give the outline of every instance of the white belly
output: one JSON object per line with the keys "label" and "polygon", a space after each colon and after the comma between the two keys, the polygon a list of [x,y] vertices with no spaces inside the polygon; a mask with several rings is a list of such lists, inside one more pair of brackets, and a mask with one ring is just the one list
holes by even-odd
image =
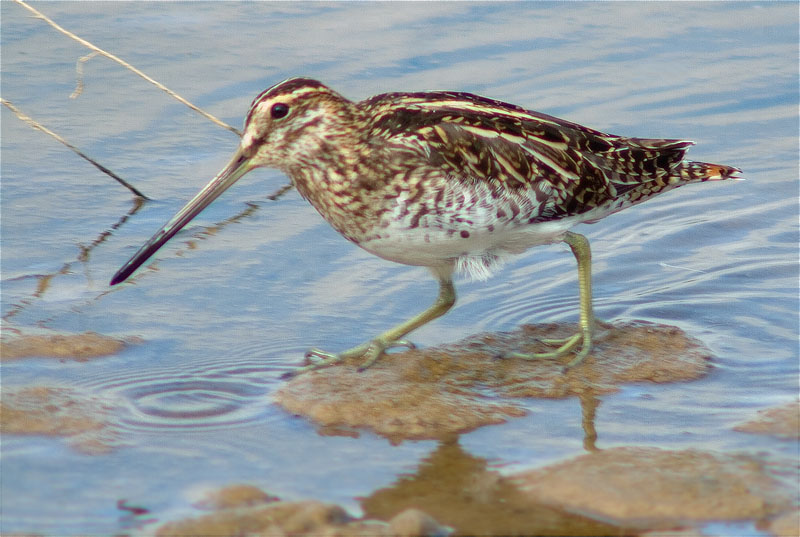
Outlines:
{"label": "white belly", "polygon": [[367,236],[359,237],[358,243],[364,249],[380,257],[399,263],[439,268],[448,266],[475,279],[486,279],[504,258],[524,251],[532,247],[560,241],[568,230],[579,223],[596,220],[618,209],[610,206],[598,207],[583,214],[550,220],[539,221],[543,207],[537,199],[534,190],[496,192],[485,182],[474,183],[451,181],[444,183],[444,193],[440,196],[431,196],[415,205],[406,202],[403,193],[394,200],[392,210],[384,214],[381,223]]}
{"label": "white belly", "polygon": [[452,265],[456,271],[481,280],[488,278],[503,260],[510,255],[518,254],[532,247],[560,241],[566,231],[584,219],[580,217],[571,217],[553,221],[530,224],[522,224],[511,222],[505,224],[476,222],[450,228],[430,227],[402,228],[398,226],[389,226],[374,237],[361,242],[360,246],[371,253],[388,260],[404,264],[434,267]]}

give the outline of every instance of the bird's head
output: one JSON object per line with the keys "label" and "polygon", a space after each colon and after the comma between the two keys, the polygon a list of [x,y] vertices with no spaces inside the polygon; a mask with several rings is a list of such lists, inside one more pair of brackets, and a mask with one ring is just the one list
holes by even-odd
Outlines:
{"label": "bird's head", "polygon": [[352,125],[357,110],[354,104],[317,81],[303,78],[292,78],[275,85],[259,94],[252,103],[245,121],[244,132],[237,150],[228,164],[213,179],[146,243],[140,249],[112,278],[111,285],[124,281],[173,236],[241,177],[257,167],[274,167],[288,172],[294,167],[313,165],[316,159],[333,159],[338,138],[352,134]]}
{"label": "bird's head", "polygon": [[268,166],[288,171],[292,166],[312,162],[330,152],[333,146],[337,145],[339,137],[352,135],[356,109],[351,102],[318,81],[302,78],[292,78],[265,90],[254,99],[246,117],[239,153],[250,162],[251,167]]}

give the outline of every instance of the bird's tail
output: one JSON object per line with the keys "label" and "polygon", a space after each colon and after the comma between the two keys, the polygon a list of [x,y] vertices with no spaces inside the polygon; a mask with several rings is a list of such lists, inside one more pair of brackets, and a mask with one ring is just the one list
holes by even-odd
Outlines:
{"label": "bird's tail", "polygon": [[687,182],[698,182],[722,180],[735,179],[741,179],[741,170],[734,167],[716,164],[692,161],[684,161],[681,165],[679,169],[681,180]]}

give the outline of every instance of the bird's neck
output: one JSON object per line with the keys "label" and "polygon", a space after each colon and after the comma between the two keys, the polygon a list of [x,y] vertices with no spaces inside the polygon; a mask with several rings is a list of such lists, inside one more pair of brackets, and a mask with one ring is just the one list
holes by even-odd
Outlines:
{"label": "bird's neck", "polygon": [[308,160],[301,158],[285,170],[302,197],[309,201],[322,216],[338,231],[349,239],[357,241],[359,232],[358,226],[353,226],[352,217],[353,213],[372,213],[375,209],[370,197],[375,193],[364,187],[374,176],[370,164],[376,157],[367,143],[349,133],[338,138],[328,137],[316,141],[316,146],[312,153],[306,153]]}

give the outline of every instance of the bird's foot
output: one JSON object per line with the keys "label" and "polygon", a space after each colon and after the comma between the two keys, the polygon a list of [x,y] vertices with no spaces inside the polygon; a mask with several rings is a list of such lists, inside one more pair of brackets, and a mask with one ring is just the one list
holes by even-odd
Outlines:
{"label": "bird's foot", "polygon": [[[358,369],[360,373],[371,366],[389,349],[395,347],[406,347],[410,349],[416,348],[414,344],[407,340],[387,341],[379,337],[338,353],[332,353],[313,348],[308,351],[305,356],[308,364],[293,371],[285,373],[281,378],[290,378],[306,372],[334,365],[350,358],[363,357],[364,361]],[[310,361],[317,358],[317,361]]]}
{"label": "bird's foot", "polygon": [[593,331],[587,327],[569,337],[561,339],[539,339],[537,340],[549,346],[556,346],[557,348],[550,352],[536,353],[528,353],[514,352],[506,354],[505,357],[512,358],[517,358],[529,360],[548,359],[559,359],[577,349],[576,355],[563,368],[564,372],[582,363],[589,354],[592,348]]}

